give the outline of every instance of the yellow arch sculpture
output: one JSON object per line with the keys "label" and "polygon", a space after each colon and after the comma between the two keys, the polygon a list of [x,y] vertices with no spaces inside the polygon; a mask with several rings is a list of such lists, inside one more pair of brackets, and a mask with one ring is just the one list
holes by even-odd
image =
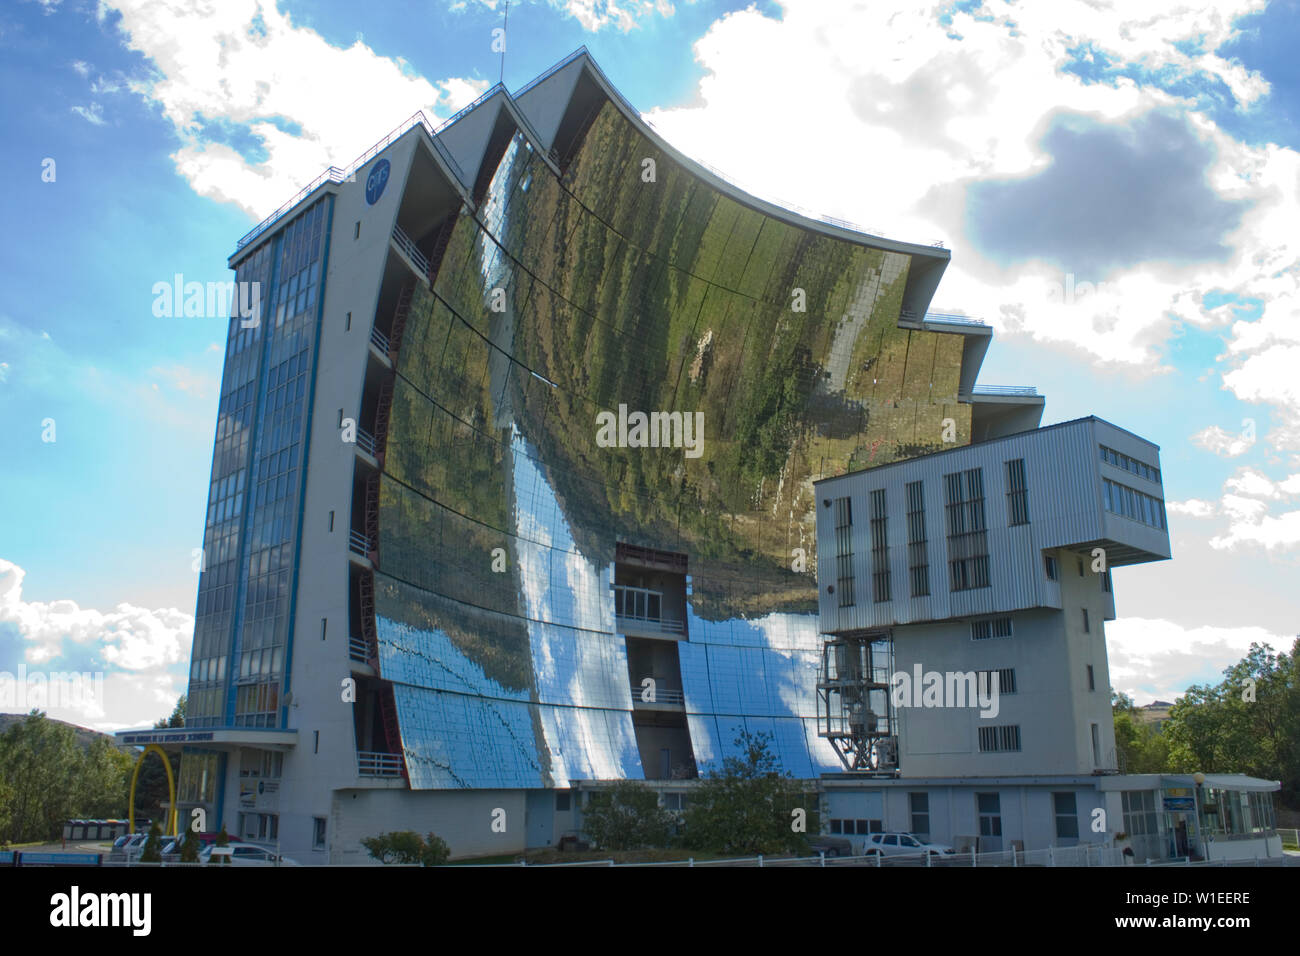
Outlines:
{"label": "yellow arch sculpture", "polygon": [[178,834],[176,795],[173,775],[169,759],[165,751],[156,744],[148,744],[136,762],[131,782],[129,800],[129,827],[131,833],[136,833],[134,815],[135,797],[138,778],[141,766],[151,751],[157,753],[165,768],[168,783],[170,804],[169,827],[164,830],[164,835]]}

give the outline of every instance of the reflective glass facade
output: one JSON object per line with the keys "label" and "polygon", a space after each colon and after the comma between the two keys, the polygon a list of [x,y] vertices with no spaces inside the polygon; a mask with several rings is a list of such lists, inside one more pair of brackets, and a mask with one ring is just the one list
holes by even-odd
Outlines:
{"label": "reflective glass facade", "polygon": [[[962,337],[897,326],[911,257],[842,240],[741,205],[663,154],[621,110],[605,101],[562,152],[572,157],[558,177],[521,133],[487,154],[480,204],[457,215],[431,289],[415,282],[396,365],[380,489],[375,601],[380,675],[391,684],[411,788],[568,786],[573,780],[663,775],[643,757],[625,638],[614,621],[615,550],[619,543],[688,555],[686,639],[676,645],[693,764],[707,770],[729,753],[738,729],[771,732],[783,768],[803,777],[839,768],[839,759],[817,732],[815,689],[822,642],[816,616],[813,478],[940,449],[943,418],[955,420],[958,443],[969,441],[970,410],[957,401]],[[597,441],[597,415],[629,411],[703,413],[704,434],[696,456],[681,447],[610,447]],[[654,182],[644,181],[645,159],[655,159]],[[505,551],[504,570],[494,570],[494,549]]]}
{"label": "reflective glass facade", "polygon": [[327,197],[309,206],[238,265],[236,283],[257,283],[257,318],[231,317],[220,399],[204,540],[204,565],[200,578],[186,722],[187,727],[282,727],[281,699],[291,646],[291,616],[311,392],[319,327],[322,278],[332,199]]}

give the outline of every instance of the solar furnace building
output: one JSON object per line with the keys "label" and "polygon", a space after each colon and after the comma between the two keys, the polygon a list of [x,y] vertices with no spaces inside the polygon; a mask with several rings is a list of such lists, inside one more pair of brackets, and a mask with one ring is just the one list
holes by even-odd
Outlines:
{"label": "solar furnace building", "polygon": [[940,246],[893,241],[799,214],[744,193],[664,143],[581,50],[515,94],[496,86],[435,131],[416,117],[344,171],[332,170],[242,240],[229,261],[238,281],[261,284],[261,320],[231,319],[219,406],[185,730],[124,735],[184,749],[180,803],[246,839],[272,840],[301,862],[366,862],[361,837],[403,829],[439,832],[460,856],[548,845],[565,829],[571,790],[583,780],[684,780],[720,763],[740,731],[770,733],[782,768],[803,779],[842,769],[835,748],[819,732],[816,697],[820,657],[813,480],[1037,425],[1043,404],[1036,396],[981,398],[972,387],[991,332],[984,325],[927,313],[950,253]]}

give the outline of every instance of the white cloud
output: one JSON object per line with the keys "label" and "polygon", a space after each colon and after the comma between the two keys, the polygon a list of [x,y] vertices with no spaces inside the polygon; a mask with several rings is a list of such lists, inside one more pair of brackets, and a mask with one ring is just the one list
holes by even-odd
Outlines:
{"label": "white cloud", "polygon": [[81,116],[89,122],[97,126],[103,126],[106,122],[103,117],[102,105],[93,102],[89,107],[85,107],[78,105],[71,107],[71,111]]}
{"label": "white cloud", "polygon": [[[1196,101],[1172,92],[1179,77],[1227,84],[1240,111],[1257,106],[1270,87],[1260,75],[1208,52],[1234,36],[1237,17],[1264,9],[1264,0],[1155,0],[1137,7],[1074,0],[1038,5],[989,0],[975,16],[954,13],[950,29],[938,23],[940,7],[897,3],[847,5],[785,0],[778,19],[751,8],[724,16],[696,43],[695,54],[705,73],[691,106],[651,110],[646,117],[681,150],[719,167],[738,184],[766,198],[785,197],[806,208],[866,224],[872,232],[921,243],[945,236],[954,252],[934,307],[984,318],[1001,330],[1073,347],[1104,363],[1121,364],[1146,375],[1167,372],[1159,357],[1178,323],[1230,330],[1229,347],[1217,366],[1225,388],[1240,400],[1270,405],[1274,428],[1269,444],[1300,450],[1300,378],[1292,374],[1300,354],[1300,237],[1293,227],[1300,186],[1300,154],[1272,144],[1256,147],[1234,140]],[[1045,258],[994,260],[973,238],[967,203],[981,184],[1028,182],[1064,160],[1043,150],[1044,136],[1061,117],[1090,117],[1100,130],[1129,135],[1151,116],[1174,116],[1209,164],[1195,180],[1221,206],[1218,224],[1205,235],[1228,250],[1225,258],[1179,261],[1139,255],[1105,276]],[[1138,77],[1087,83],[1069,70],[1081,51],[1089,49]],[[1210,292],[1259,299],[1260,317],[1238,321],[1232,308],[1203,304]],[[1242,442],[1213,427],[1197,435],[1199,445],[1237,455]],[[1158,137],[1139,141],[1146,172],[1160,168]],[[1167,232],[1182,228],[1181,213],[1161,217]]]}
{"label": "white cloud", "polygon": [[1240,435],[1233,435],[1218,426],[1211,426],[1191,436],[1193,442],[1201,447],[1224,457],[1236,457],[1248,451],[1255,443],[1253,429]]}
{"label": "white cloud", "polygon": [[[1300,544],[1300,510],[1289,500],[1300,496],[1300,471],[1279,481],[1274,481],[1253,468],[1243,468],[1225,482],[1221,504],[1223,513],[1228,519],[1228,526],[1223,533],[1210,539],[1209,543],[1212,548],[1230,550],[1242,545],[1253,544],[1263,546],[1266,550],[1287,549]],[[1274,502],[1280,510],[1274,512]]]}
{"label": "white cloud", "polygon": [[38,665],[55,660],[76,649],[68,644],[96,649],[106,663],[117,669],[136,672],[156,671],[187,661],[193,634],[194,618],[175,609],[145,609],[123,603],[108,612],[80,608],[74,601],[30,602],[23,600],[22,587],[26,572],[16,564],[0,558],[0,625],[11,625],[22,642],[25,662]]}
{"label": "white cloud", "polygon": [[85,61],[77,60],[72,63],[71,66],[73,70],[83,77],[88,77],[91,67]]}
{"label": "white cloud", "polygon": [[[607,27],[613,27],[626,33],[638,27],[641,20],[654,16],[671,17],[675,12],[674,4],[667,0],[592,0],[548,0],[550,6],[576,19],[582,27],[590,32],[597,32]],[[501,10],[504,6],[503,0],[475,0],[476,4],[493,11]],[[449,5],[453,11],[466,9],[470,0],[456,0]]]}
{"label": "white cloud", "polygon": [[1222,672],[1245,656],[1252,643],[1270,644],[1277,651],[1289,651],[1294,640],[1293,636],[1273,633],[1262,627],[1187,627],[1162,619],[1129,618],[1107,623],[1105,627],[1111,683],[1115,690],[1122,691],[1141,703],[1157,698],[1171,701],[1181,696],[1191,684],[1219,683]]}
{"label": "white cloud", "polygon": [[[381,57],[359,40],[346,50],[334,47],[313,30],[296,26],[269,0],[231,0],[218,4],[189,0],[161,4],[145,0],[112,0],[127,46],[151,59],[157,72],[150,80],[131,84],[137,92],[158,104],[183,141],[173,158],[179,171],[199,194],[236,204],[256,218],[266,215],[330,165],[347,166],[386,131],[419,110],[433,122],[465,105],[488,85],[485,80],[459,79],[431,82],[415,74],[404,60]],[[247,130],[266,152],[266,160],[250,162],[231,147],[214,139],[208,123]]]}
{"label": "white cloud", "polygon": [[1215,514],[1214,505],[1210,502],[1199,499],[1189,499],[1185,501],[1166,501],[1166,513],[1184,515],[1200,518],[1209,517]]}

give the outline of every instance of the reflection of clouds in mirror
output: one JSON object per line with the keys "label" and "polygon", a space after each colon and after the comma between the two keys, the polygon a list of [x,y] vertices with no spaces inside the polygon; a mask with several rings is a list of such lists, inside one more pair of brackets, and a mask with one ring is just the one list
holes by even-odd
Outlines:
{"label": "reflection of clouds in mirror", "polygon": [[[813,538],[812,477],[892,459],[908,448],[929,447],[942,418],[952,418],[961,442],[969,434],[969,409],[955,403],[962,353],[961,337],[897,326],[913,257],[832,238],[765,215],[705,186],[667,157],[659,158],[653,199],[621,158],[645,155],[647,145],[635,127],[608,103],[599,109],[561,183],[518,134],[503,148],[475,216],[459,216],[450,232],[432,293],[415,284],[393,400],[382,510],[383,574],[416,585],[384,605],[393,623],[383,659],[411,684],[397,695],[405,744],[414,749],[413,786],[537,786],[523,781],[644,776],[654,747],[638,750],[625,640],[615,630],[610,570],[614,543],[624,541],[689,555],[688,640],[676,645],[691,744],[701,769],[731,753],[737,727],[774,734],[783,769],[805,776],[839,767],[834,751],[817,733],[815,687],[820,652],[813,582],[788,568],[790,549]],[[598,448],[592,422],[600,411],[620,408],[675,411],[709,422],[709,439],[687,457],[677,448]],[[436,744],[440,719],[502,749],[500,771],[463,750],[459,729]],[[491,575],[482,556],[507,539],[507,573]],[[790,311],[789,288],[806,292],[806,311]],[[436,649],[438,666],[425,661],[424,634]],[[504,290],[504,309],[491,307],[493,290]]]}

